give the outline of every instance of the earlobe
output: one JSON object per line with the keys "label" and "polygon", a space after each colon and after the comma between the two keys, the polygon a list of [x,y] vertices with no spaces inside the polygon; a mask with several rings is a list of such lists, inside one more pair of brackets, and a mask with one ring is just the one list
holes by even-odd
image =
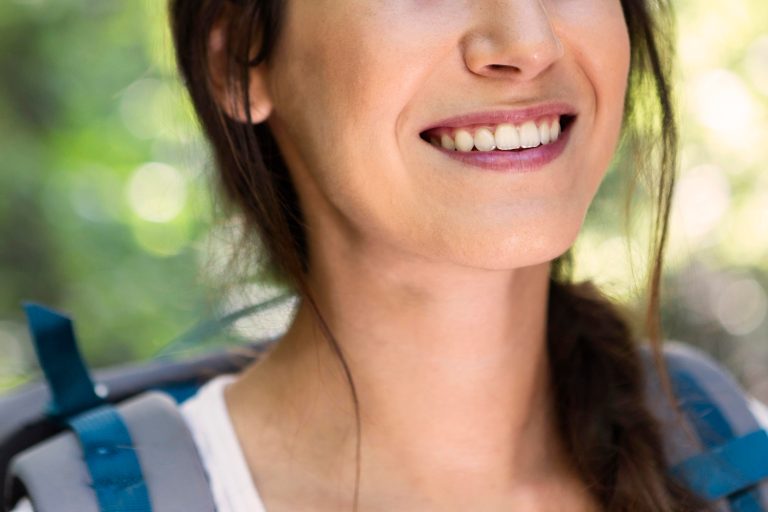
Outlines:
{"label": "earlobe", "polygon": [[237,122],[257,124],[266,120],[272,112],[272,104],[267,85],[266,67],[263,62],[257,66],[249,66],[247,96],[243,94],[245,87],[242,77],[242,66],[233,55],[228,51],[227,37],[225,29],[226,21],[220,21],[214,26],[209,35],[208,48],[209,86],[214,98],[220,109],[229,117]]}

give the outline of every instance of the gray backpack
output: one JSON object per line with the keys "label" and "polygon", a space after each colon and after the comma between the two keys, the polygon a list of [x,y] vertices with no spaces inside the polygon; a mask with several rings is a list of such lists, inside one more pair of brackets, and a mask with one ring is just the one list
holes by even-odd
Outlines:
{"label": "gray backpack", "polygon": [[[141,392],[114,405],[98,394],[77,350],[70,319],[39,306],[26,306],[41,365],[48,380],[51,402],[47,416],[59,422],[64,430],[43,441],[21,451],[11,458],[4,493],[5,510],[26,495],[39,512],[215,512],[215,507],[196,447],[177,405],[212,375],[241,368],[251,360],[240,355],[221,355],[209,358],[210,367],[200,361],[182,368],[170,366],[155,374],[176,373],[184,378],[144,387],[161,390]],[[664,354],[676,393],[693,437],[686,436],[671,405],[663,395],[647,346],[640,349],[645,371],[648,405],[663,427],[665,453],[670,472],[722,512],[768,512],[768,433],[761,428],[750,409],[745,394],[730,374],[702,353],[683,343],[666,343]],[[179,386],[189,388],[179,394]]]}

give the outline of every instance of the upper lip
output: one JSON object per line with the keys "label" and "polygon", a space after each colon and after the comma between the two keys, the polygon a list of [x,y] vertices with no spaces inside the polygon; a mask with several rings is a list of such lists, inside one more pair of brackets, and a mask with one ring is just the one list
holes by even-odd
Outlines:
{"label": "upper lip", "polygon": [[572,105],[562,102],[535,105],[520,109],[488,110],[457,115],[433,123],[421,130],[421,133],[438,128],[457,128],[480,124],[495,125],[504,123],[517,124],[547,116],[575,116],[577,112]]}

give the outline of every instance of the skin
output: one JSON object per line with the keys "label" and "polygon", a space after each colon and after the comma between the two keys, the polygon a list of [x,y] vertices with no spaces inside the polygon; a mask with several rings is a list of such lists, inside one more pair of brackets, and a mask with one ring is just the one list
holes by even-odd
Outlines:
{"label": "skin", "polygon": [[[253,120],[269,124],[288,164],[308,223],[311,264],[309,279],[320,308],[350,364],[360,403],[362,436],[359,510],[437,511],[472,510],[599,510],[567,459],[556,430],[545,341],[547,287],[551,261],[571,247],[618,143],[629,67],[629,40],[619,0],[287,0],[287,22],[272,63],[254,69],[250,94]],[[256,485],[269,510],[350,510],[355,478],[355,420],[348,384],[333,352],[324,340],[306,303],[277,347],[226,390],[228,406]],[[567,101],[579,112],[566,152],[538,172],[518,174],[480,171],[448,158],[418,138],[421,129],[448,116],[482,110],[513,109],[551,101]],[[211,35],[212,53],[220,52],[221,33]]]}

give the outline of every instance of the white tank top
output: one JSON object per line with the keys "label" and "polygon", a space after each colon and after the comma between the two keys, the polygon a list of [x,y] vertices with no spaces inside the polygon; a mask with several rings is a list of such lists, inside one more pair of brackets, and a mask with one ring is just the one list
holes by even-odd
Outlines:
{"label": "white tank top", "polygon": [[223,375],[215,378],[204,385],[196,395],[182,404],[181,411],[186,420],[198,449],[209,480],[217,512],[267,512],[253,481],[242,450],[234,430],[224,399],[224,388],[236,378],[232,375]]}

